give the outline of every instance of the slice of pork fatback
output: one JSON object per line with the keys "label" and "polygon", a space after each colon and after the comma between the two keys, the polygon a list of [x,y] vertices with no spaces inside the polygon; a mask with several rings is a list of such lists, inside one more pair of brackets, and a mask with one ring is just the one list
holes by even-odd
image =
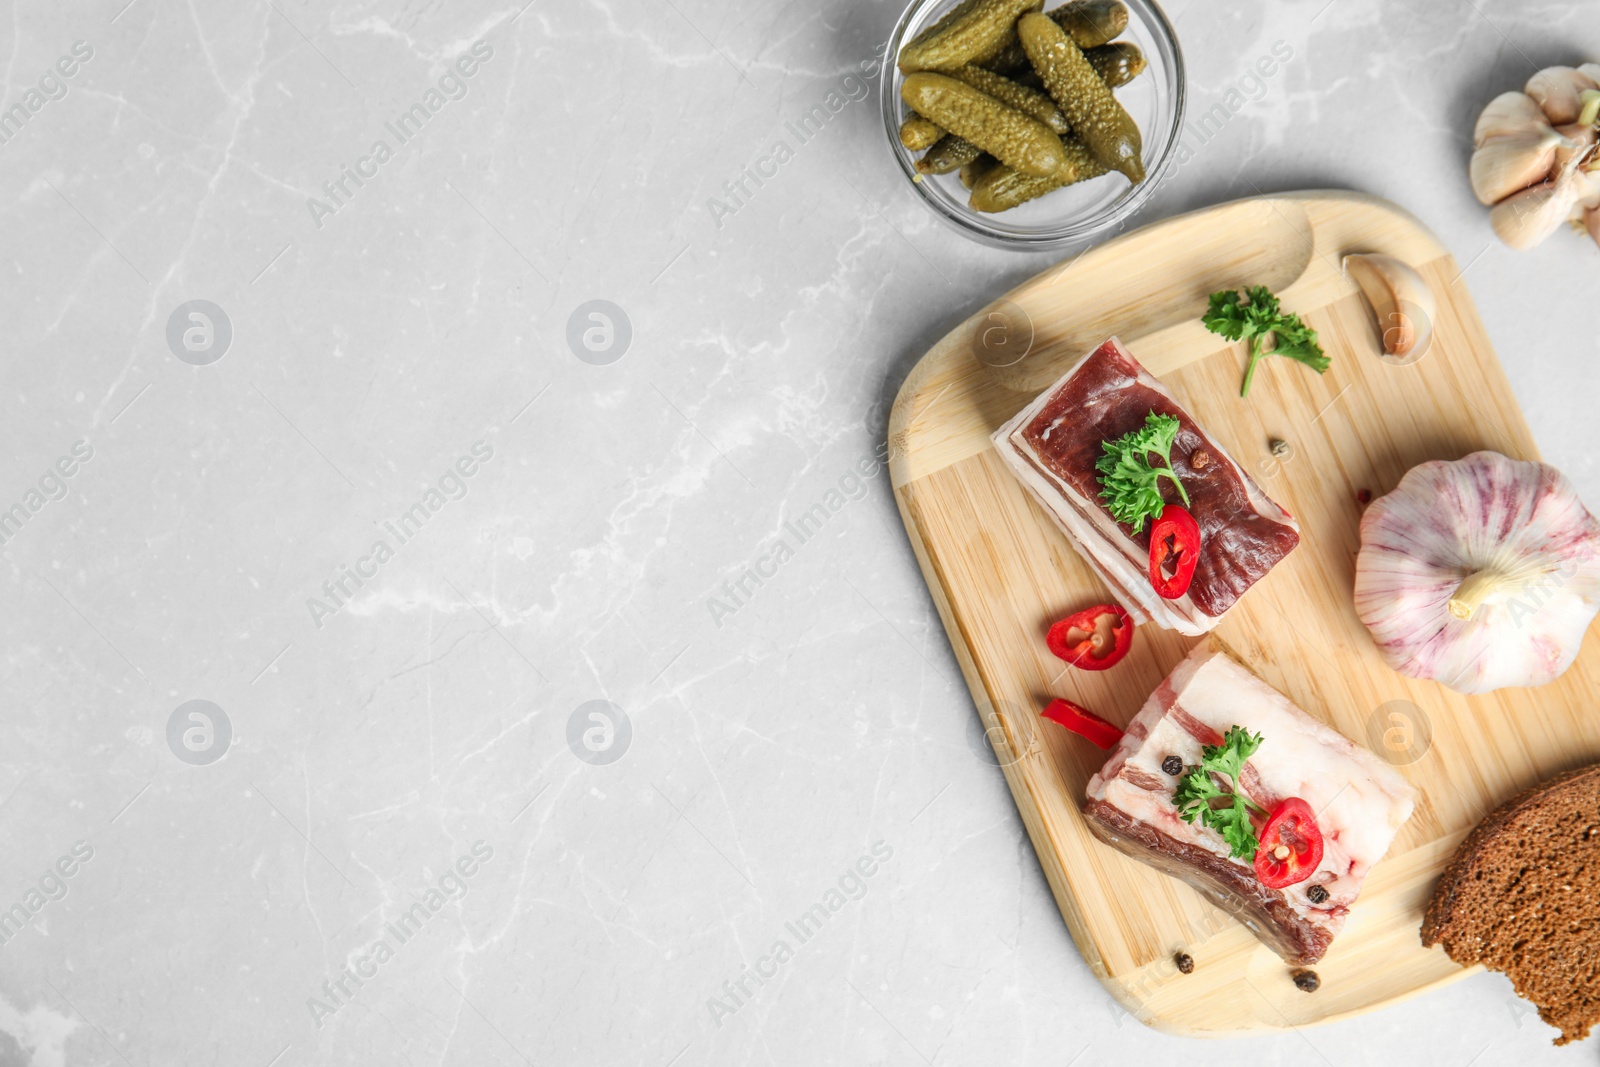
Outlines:
{"label": "slice of pork fatback", "polygon": [[[1320,959],[1341,929],[1369,871],[1382,858],[1414,807],[1415,791],[1393,767],[1310,716],[1220,650],[1202,642],[1150,696],[1101,770],[1090,779],[1083,813],[1101,840],[1190,883],[1240,920],[1292,964],[1305,965]],[[1172,798],[1181,777],[1165,773],[1162,762],[1176,755],[1188,769],[1200,763],[1203,746],[1218,744],[1228,729],[1236,725],[1263,736],[1262,745],[1245,765],[1244,786],[1250,797],[1267,809],[1292,796],[1309,803],[1325,843],[1321,863],[1307,880],[1279,891],[1261,885],[1249,860],[1230,858],[1228,845],[1214,828],[1182,820]],[[1327,893],[1321,901],[1312,900],[1313,885]]]}
{"label": "slice of pork fatback", "polygon": [[[1072,540],[1073,545],[1137,616],[1194,636],[1214,628],[1236,601],[1299,543],[1299,527],[1293,516],[1266,496],[1236,461],[1198,426],[1160,381],[1146,369],[1113,337],[1085,357],[992,436],[1001,459]],[[1150,522],[1137,534],[1115,521],[1103,503],[1095,464],[1102,454],[1102,443],[1142,427],[1150,412],[1176,417],[1181,425],[1171,456],[1172,466],[1190,497],[1189,508],[1201,530],[1201,554],[1187,595],[1174,601],[1162,600],[1152,589],[1148,575]],[[1167,502],[1181,502],[1169,478],[1161,481]]]}

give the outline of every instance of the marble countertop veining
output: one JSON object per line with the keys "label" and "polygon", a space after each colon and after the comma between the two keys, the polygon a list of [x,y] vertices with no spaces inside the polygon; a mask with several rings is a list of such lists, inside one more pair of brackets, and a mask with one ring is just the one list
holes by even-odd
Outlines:
{"label": "marble countertop veining", "polygon": [[[1551,1048],[1549,1029],[1493,974],[1339,1024],[1220,1043],[1179,1039],[1141,1027],[1107,997],[1071,943],[978,722],[896,514],[882,463],[887,406],[914,360],[961,318],[1061,256],[989,250],[946,230],[914,199],[884,148],[872,62],[900,12],[897,2],[753,0],[13,0],[0,17],[0,229],[8,342],[0,497],[4,721],[0,754],[0,1065],[128,1064],[1081,1064],[1182,1058],[1186,1064],[1572,1063],[1593,1050]],[[1143,222],[1262,191],[1343,186],[1394,199],[1434,229],[1455,254],[1546,455],[1600,503],[1591,403],[1600,388],[1594,329],[1597,250],[1563,233],[1526,255],[1497,244],[1464,179],[1471,124],[1482,104],[1544,64],[1600,57],[1600,31],[1581,4],[1172,0],[1197,115],[1238,89],[1254,58],[1279,46],[1291,57],[1197,148],[1139,216]]]}

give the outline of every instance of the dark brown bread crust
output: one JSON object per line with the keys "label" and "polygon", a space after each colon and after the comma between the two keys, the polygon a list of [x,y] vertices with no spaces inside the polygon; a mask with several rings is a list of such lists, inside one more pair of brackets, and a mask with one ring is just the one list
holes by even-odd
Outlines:
{"label": "dark brown bread crust", "polygon": [[[1600,763],[1567,772],[1531,787],[1507,801],[1480,822],[1462,842],[1441,877],[1430,900],[1421,929],[1422,943],[1426,948],[1441,943],[1450,936],[1449,926],[1458,906],[1465,908],[1489,904],[1473,893],[1473,878],[1476,866],[1488,848],[1497,843],[1501,833],[1521,815],[1548,802],[1566,787],[1579,788],[1600,788]],[[1461,960],[1447,944],[1446,950],[1456,962],[1477,963],[1479,959]]]}
{"label": "dark brown bread crust", "polygon": [[1463,965],[1480,964],[1507,974],[1519,994],[1537,1004],[1541,1018],[1563,1031],[1556,1045],[1584,1038],[1600,1019],[1600,961],[1594,957],[1600,927],[1600,763],[1561,774],[1512,798],[1484,819],[1462,843],[1434,889],[1420,932],[1424,946],[1442,945],[1451,959]]}
{"label": "dark brown bread crust", "polygon": [[1281,894],[1262,885],[1252,870],[1176,839],[1130,816],[1104,801],[1089,800],[1083,810],[1091,830],[1106,843],[1166,873],[1184,880],[1243,923],[1290,964],[1301,966],[1317,963],[1333,940],[1326,930],[1306,921],[1290,907]]}

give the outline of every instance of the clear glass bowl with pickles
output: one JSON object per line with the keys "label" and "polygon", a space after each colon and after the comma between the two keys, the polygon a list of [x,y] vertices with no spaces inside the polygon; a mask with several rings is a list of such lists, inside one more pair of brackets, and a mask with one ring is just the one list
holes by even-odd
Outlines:
{"label": "clear glass bowl with pickles", "polygon": [[1141,206],[1170,173],[1184,118],[1185,80],[1182,57],[1171,24],[1152,0],[915,0],[901,18],[889,43],[880,105],[892,151],[920,198],[939,216],[973,238],[1004,247],[1038,249],[1080,241],[1119,224]]}

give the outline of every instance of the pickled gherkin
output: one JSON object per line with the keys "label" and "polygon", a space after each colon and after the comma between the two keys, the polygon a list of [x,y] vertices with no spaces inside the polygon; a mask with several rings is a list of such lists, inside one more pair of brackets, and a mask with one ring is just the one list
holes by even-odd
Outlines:
{"label": "pickled gherkin", "polygon": [[944,136],[944,131],[927,119],[917,114],[906,117],[900,128],[899,136],[902,146],[911,151],[919,151],[930,147]]}
{"label": "pickled gherkin", "polygon": [[[961,168],[959,178],[963,187],[970,191],[991,170],[998,167],[1004,167],[995,158],[985,153]],[[1043,181],[1049,179],[1037,179]]]}
{"label": "pickled gherkin", "polygon": [[1126,30],[1130,14],[1121,0],[1074,0],[1051,11],[1049,16],[1084,49],[1110,42]]}
{"label": "pickled gherkin", "polygon": [[1018,32],[1027,55],[1052,97],[1061,108],[1076,135],[1105,167],[1120,171],[1136,184],[1145,178],[1142,156],[1142,138],[1136,124],[1102,81],[1073,39],[1049,16],[1028,13],[1018,22]]}
{"label": "pickled gherkin", "polygon": [[1109,88],[1117,88],[1130,82],[1146,68],[1147,62],[1140,48],[1132,42],[1116,41],[1108,44],[1084,50],[1084,55],[1096,72]]}
{"label": "pickled gherkin", "polygon": [[[1108,44],[1127,28],[1129,13],[1122,0],[1075,0],[1045,13],[1073,37],[1074,41],[1084,50]],[[1029,59],[1014,31],[992,58],[981,62],[982,67],[1008,76],[1027,65]]]}
{"label": "pickled gherkin", "polygon": [[981,68],[966,66],[950,72],[951,76],[1008,105],[1042,122],[1057,134],[1064,134],[1070,130],[1065,116],[1047,94]]}
{"label": "pickled gherkin", "polygon": [[898,58],[898,66],[903,73],[910,74],[919,71],[952,69],[971,63],[990,59],[1015,36],[1015,22],[1021,14],[1039,11],[1044,0],[964,0],[958,6],[902,48]]}
{"label": "pickled gherkin", "polygon": [[1003,212],[1063,187],[1104,174],[1107,170],[1076,137],[1063,138],[1064,150],[1068,160],[1067,166],[1056,175],[1045,178],[1029,176],[1000,163],[982,173],[971,188],[969,204],[974,210],[987,213]]}
{"label": "pickled gherkin", "polygon": [[944,174],[952,172],[976,160],[984,150],[957,135],[946,134],[917,161],[915,168],[920,174]]}
{"label": "pickled gherkin", "polygon": [[[956,79],[942,74],[922,72],[907,76],[902,86],[902,98],[908,107],[955,135],[972,143],[1018,171],[1040,177],[1050,177],[1067,164],[1060,138],[1049,126]],[[1106,97],[1111,96],[1079,52],[1074,51],[1078,61]],[[1047,23],[1055,33],[1065,35],[1047,17],[1030,15]],[[1073,113],[1062,108],[1070,122]]]}
{"label": "pickled gherkin", "polygon": [[[1141,49],[1133,42],[1116,41],[1084,50],[1085,57],[1109,88],[1115,89],[1127,84],[1145,70],[1147,62]],[[1003,76],[1020,85],[1043,91],[1045,86],[1035,70],[1025,62],[1021,67]]]}

